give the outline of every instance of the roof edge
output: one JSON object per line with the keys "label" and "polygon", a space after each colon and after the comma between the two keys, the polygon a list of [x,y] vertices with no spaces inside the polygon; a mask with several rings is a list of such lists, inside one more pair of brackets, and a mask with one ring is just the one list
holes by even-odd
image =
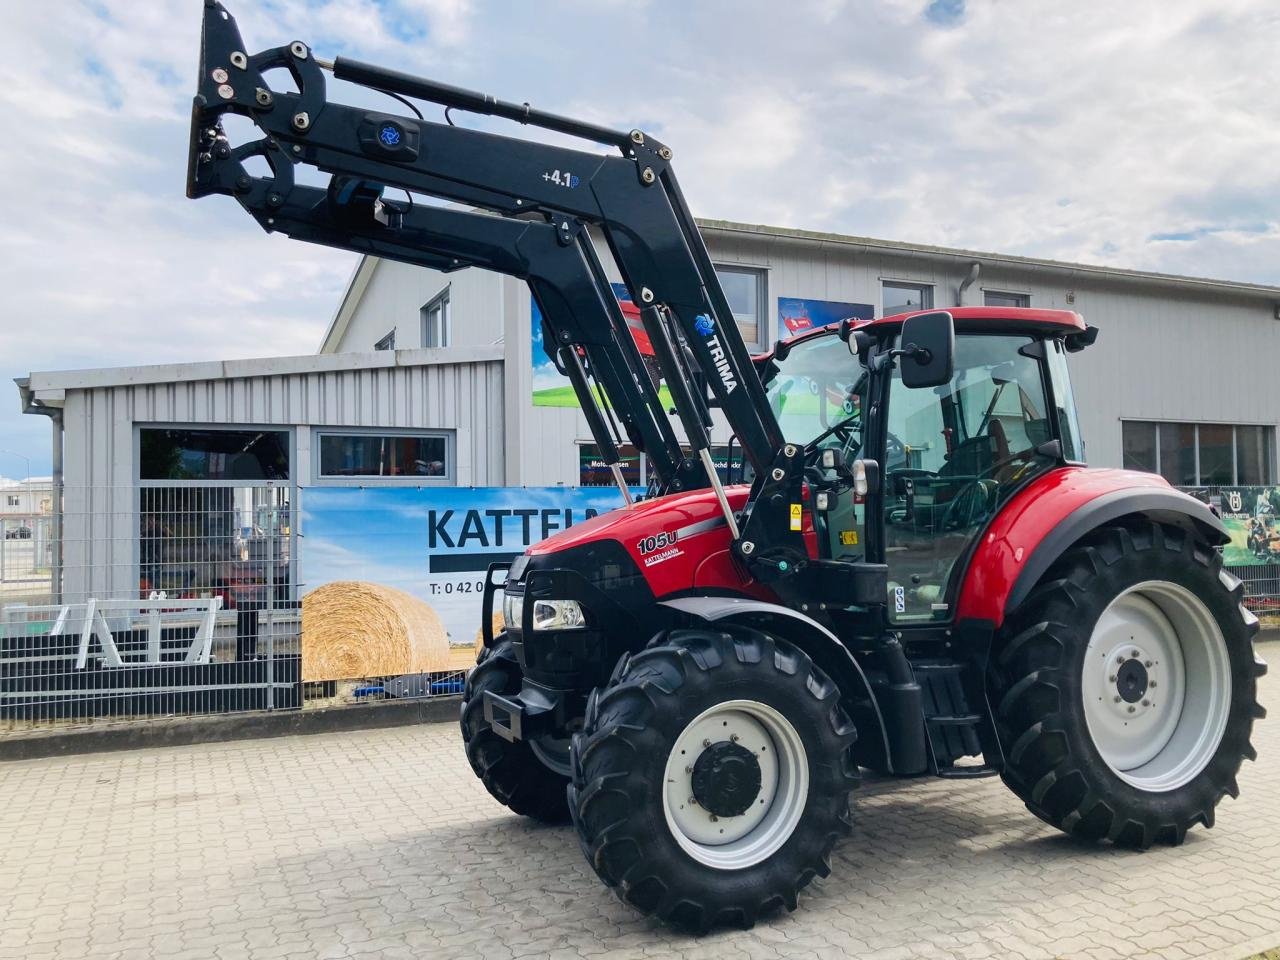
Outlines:
{"label": "roof edge", "polygon": [[854,247],[871,250],[909,255],[913,254],[1051,270],[1087,276],[1107,276],[1119,279],[1162,285],[1234,292],[1280,299],[1280,286],[1164,273],[965,249],[913,243],[725,220],[697,218],[699,229],[713,233],[751,235],[765,238]]}
{"label": "roof edge", "polygon": [[35,372],[17,382],[25,406],[28,397],[40,392],[159,384],[173,382],[206,381],[322,373],[357,369],[457,365],[502,361],[503,353],[502,345],[480,345],[464,347],[425,348],[359,353],[323,354],[170,364],[143,365],[107,368]]}

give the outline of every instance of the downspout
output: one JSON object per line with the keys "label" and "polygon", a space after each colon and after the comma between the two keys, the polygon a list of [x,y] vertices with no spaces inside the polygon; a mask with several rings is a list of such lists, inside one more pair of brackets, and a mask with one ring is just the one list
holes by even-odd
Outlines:
{"label": "downspout", "polygon": [[975,262],[971,264],[968,274],[959,286],[957,295],[956,306],[963,306],[965,291],[978,280],[981,268],[979,262]]}
{"label": "downspout", "polygon": [[52,535],[54,548],[51,560],[51,603],[61,605],[63,592],[63,575],[64,463],[63,458],[64,436],[63,408],[47,406],[33,396],[27,378],[16,380],[23,403],[23,412],[48,416],[51,422],[52,436],[51,464],[53,495]]}

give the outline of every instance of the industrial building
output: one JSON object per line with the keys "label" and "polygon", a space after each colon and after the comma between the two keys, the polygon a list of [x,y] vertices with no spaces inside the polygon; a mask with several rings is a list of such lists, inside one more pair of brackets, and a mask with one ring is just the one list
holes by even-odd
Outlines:
{"label": "industrial building", "polygon": [[[65,489],[59,568],[68,596],[114,595],[137,588],[148,505],[194,487],[278,490],[339,485],[573,486],[607,484],[583,416],[573,405],[545,401],[532,300],[523,282],[473,268],[447,273],[366,257],[359,264],[316,353],[304,356],[30,374],[17,383],[25,411],[52,417],[56,485]],[[1075,309],[1101,330],[1098,344],[1070,360],[1089,463],[1156,471],[1183,487],[1273,483],[1277,476],[1275,429],[1280,416],[1280,384],[1270,359],[1280,355],[1280,288],[719,221],[700,224],[744,338],[757,351],[796,330],[843,315],[876,316],[925,307],[984,304]],[[634,451],[628,451],[627,479],[643,485],[646,466]],[[395,450],[391,463],[373,450]],[[713,439],[729,441],[722,425]]]}
{"label": "industrial building", "polygon": [[[1280,413],[1280,384],[1270,359],[1280,355],[1280,288],[719,221],[699,222],[746,341],[760,351],[792,331],[798,318],[787,315],[796,303],[823,308],[823,315],[885,315],[919,308],[985,304],[1073,309],[1102,331],[1097,346],[1070,358],[1089,463],[1156,471],[1181,487],[1270,483],[1276,479],[1274,432]],[[320,347],[320,353],[341,355],[388,349],[437,348],[449,353],[501,345],[503,356],[503,409],[488,411],[487,422],[504,427],[501,464],[473,465],[510,484],[549,485],[595,482],[586,420],[572,408],[536,405],[531,300],[522,282],[472,269],[449,274],[366,257],[360,264]]]}
{"label": "industrial building", "polygon": [[[433,517],[477,513],[486,495],[467,488],[525,487],[567,525],[574,510],[609,509],[606,493],[579,489],[612,484],[575,401],[544,357],[536,308],[524,283],[473,268],[446,273],[366,257],[359,264],[317,351],[301,356],[39,373],[17,381],[24,411],[49,417],[53,431],[52,507],[32,539],[8,543],[6,571],[22,568],[23,577],[0,585],[20,636],[55,626],[79,641],[17,652],[44,671],[33,687],[0,688],[0,716],[62,716],[91,711],[252,709],[300,703],[298,632],[300,598],[319,583],[353,578],[418,592],[454,622],[453,641],[468,642],[484,557],[426,561],[419,544]],[[1089,463],[1156,471],[1184,488],[1272,484],[1277,478],[1275,431],[1280,414],[1280,384],[1269,364],[1280,352],[1280,288],[706,220],[700,225],[744,339],[758,352],[793,332],[847,317],[871,317],[930,307],[985,304],[1075,309],[1100,329],[1099,343],[1070,360]],[[93,628],[95,604],[132,604],[134,626],[166,597],[205,602],[213,635],[175,627],[172,649],[105,621]],[[109,671],[110,692],[86,699],[82,687],[98,682],[88,650],[102,646],[108,668],[117,642],[135,645],[139,673]],[[647,468],[637,450],[624,449],[623,475],[635,487],[646,484]],[[537,512],[505,499],[493,515]],[[721,423],[712,433],[718,459],[730,439]],[[12,607],[15,600],[54,604],[52,612]],[[393,543],[400,552],[394,571],[386,562]],[[389,520],[402,508],[410,522]],[[358,499],[364,512],[343,512]]]}

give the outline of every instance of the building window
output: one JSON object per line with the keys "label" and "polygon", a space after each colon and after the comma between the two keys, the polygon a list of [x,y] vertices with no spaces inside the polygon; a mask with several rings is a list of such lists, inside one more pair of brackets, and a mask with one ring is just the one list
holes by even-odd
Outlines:
{"label": "building window", "polygon": [[918,284],[884,281],[882,285],[882,316],[891,316],[897,314],[932,308],[934,304],[932,284]]}
{"label": "building window", "polygon": [[395,350],[396,340],[396,330],[393,328],[388,334],[374,344],[374,351],[391,351]]}
{"label": "building window", "polygon": [[[603,487],[616,485],[612,472],[600,453],[598,445],[591,443],[579,443],[579,486]],[[722,483],[737,483],[750,482],[754,475],[749,464],[744,465],[744,458],[741,446],[735,442],[730,456],[730,447],[714,444],[711,449],[712,460]],[[632,487],[646,487],[653,474],[652,463],[632,445],[619,445],[620,463],[624,481]],[[691,449],[681,446],[684,456],[692,456]]]}
{"label": "building window", "polygon": [[319,478],[324,479],[373,478],[432,478],[447,480],[453,476],[449,453],[449,438],[446,434],[321,432],[319,436]]}
{"label": "building window", "polygon": [[985,306],[1024,308],[1030,307],[1031,303],[1030,295],[1025,293],[1015,293],[990,290],[984,290],[984,302]]}
{"label": "building window", "polygon": [[423,330],[422,343],[423,347],[446,347],[450,345],[451,335],[451,320],[450,291],[447,286],[444,291],[437,295],[420,309]]}
{"label": "building window", "polygon": [[254,430],[140,428],[139,433],[139,479],[145,481],[287,481],[290,475],[289,436],[288,431]]}
{"label": "building window", "polygon": [[7,506],[14,507],[20,506],[20,497],[16,495],[7,495]]}
{"label": "building window", "polygon": [[741,335],[750,351],[761,351],[767,339],[768,333],[764,313],[764,305],[767,298],[766,287],[766,272],[762,269],[738,267],[716,266],[716,273]]}
{"label": "building window", "polygon": [[[613,474],[601,453],[599,446],[593,443],[579,444],[579,485],[585,487],[615,486]],[[630,486],[643,486],[641,458],[639,451],[632,445],[619,445],[619,451],[621,472],[625,483]]]}
{"label": "building window", "polygon": [[1273,482],[1273,426],[1123,421],[1122,426],[1123,464],[1125,468],[1158,473],[1177,486],[1266,485]]}

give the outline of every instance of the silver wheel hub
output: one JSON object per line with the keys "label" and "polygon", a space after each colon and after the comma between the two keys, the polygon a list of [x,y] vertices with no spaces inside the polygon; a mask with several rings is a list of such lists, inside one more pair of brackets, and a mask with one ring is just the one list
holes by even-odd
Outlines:
{"label": "silver wheel hub", "polygon": [[1178,788],[1196,777],[1210,762],[1224,733],[1231,697],[1230,663],[1221,629],[1205,604],[1185,587],[1166,581],[1149,581],[1132,586],[1114,598],[1097,621],[1087,647],[1082,676],[1082,697],[1088,730],[1097,751],[1115,774],[1135,788],[1161,793]]}
{"label": "silver wheel hub", "polygon": [[667,825],[680,847],[695,860],[718,869],[743,869],[767,859],[790,838],[803,812],[808,794],[808,765],[804,747],[792,724],[775,709],[758,701],[738,700],[717,704],[696,717],[680,733],[672,747],[664,773],[663,807]]}

